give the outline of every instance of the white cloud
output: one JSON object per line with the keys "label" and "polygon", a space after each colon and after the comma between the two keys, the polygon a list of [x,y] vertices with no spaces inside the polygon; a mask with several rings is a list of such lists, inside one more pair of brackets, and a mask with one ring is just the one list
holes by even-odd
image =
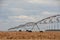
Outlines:
{"label": "white cloud", "polygon": [[46,11],[42,11],[42,14],[43,18],[44,18],[55,15],[60,14],[60,13],[56,12],[52,12]]}
{"label": "white cloud", "polygon": [[24,9],[20,8],[9,8],[9,10],[15,13],[20,13],[24,11]]}
{"label": "white cloud", "polygon": [[51,14],[51,13],[47,11],[43,11],[42,14],[47,15]]}
{"label": "white cloud", "polygon": [[30,22],[35,21],[34,17],[22,15],[20,16],[10,16],[8,17],[11,21],[12,20],[19,22]]}
{"label": "white cloud", "polygon": [[22,16],[10,16],[10,18],[16,18],[27,19],[31,17],[22,15],[20,15]]}
{"label": "white cloud", "polygon": [[8,6],[8,4],[0,4],[0,7],[4,7]]}
{"label": "white cloud", "polygon": [[9,24],[5,21],[1,20],[0,20],[0,26],[3,25]]}
{"label": "white cloud", "polygon": [[41,4],[45,5],[43,4],[48,5],[49,5],[52,6],[50,5],[54,6],[58,6],[60,2],[60,1],[52,0],[25,0],[29,3],[34,3]]}
{"label": "white cloud", "polygon": [[54,6],[59,6],[60,2],[59,0],[3,0],[1,5],[0,6],[3,5],[1,6],[5,5],[3,6],[12,5],[13,4],[17,6],[17,5],[21,6],[22,4],[23,2],[23,4],[30,3],[35,3],[43,5],[47,5]]}

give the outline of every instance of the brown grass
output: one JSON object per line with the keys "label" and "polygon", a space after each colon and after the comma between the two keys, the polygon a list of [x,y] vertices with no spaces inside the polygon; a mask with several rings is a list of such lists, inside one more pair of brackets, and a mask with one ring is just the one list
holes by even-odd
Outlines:
{"label": "brown grass", "polygon": [[30,40],[35,39],[47,39],[45,40],[50,39],[60,39],[60,32],[0,32],[0,39],[32,39]]}

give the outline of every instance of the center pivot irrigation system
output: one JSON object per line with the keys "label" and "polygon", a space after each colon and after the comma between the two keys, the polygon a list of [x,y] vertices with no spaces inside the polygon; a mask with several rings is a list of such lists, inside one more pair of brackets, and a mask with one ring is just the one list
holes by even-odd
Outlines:
{"label": "center pivot irrigation system", "polygon": [[[18,31],[14,29],[19,29],[19,31],[23,31],[21,30],[24,29],[24,31],[29,31],[29,32],[33,31],[37,31],[33,29],[36,29],[37,26],[37,30],[40,31],[41,31],[42,27],[44,26],[43,30],[46,26],[48,29],[49,30],[53,30],[51,29],[55,30],[58,29],[56,30],[60,30],[60,25],[59,27],[60,21],[60,14],[59,14],[57,15],[56,15],[48,17],[36,22],[29,22],[25,24],[21,25],[18,26],[13,28],[9,28],[8,31],[12,30],[11,31],[13,30]],[[41,27],[41,25],[42,25],[42,26]]]}

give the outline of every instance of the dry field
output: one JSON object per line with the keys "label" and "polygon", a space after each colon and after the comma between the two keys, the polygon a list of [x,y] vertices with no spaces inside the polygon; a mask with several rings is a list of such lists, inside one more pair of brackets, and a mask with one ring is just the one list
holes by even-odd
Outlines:
{"label": "dry field", "polygon": [[35,40],[36,39],[37,40],[37,39],[41,40],[39,39],[44,40],[52,40],[52,39],[56,40],[54,39],[59,40],[60,38],[60,32],[0,32],[0,40],[5,39],[3,40],[7,39],[5,40],[9,39],[13,39],[11,40],[15,39],[15,40],[19,39],[23,39],[24,40],[24,39],[29,40],[27,39],[32,40],[34,39]]}

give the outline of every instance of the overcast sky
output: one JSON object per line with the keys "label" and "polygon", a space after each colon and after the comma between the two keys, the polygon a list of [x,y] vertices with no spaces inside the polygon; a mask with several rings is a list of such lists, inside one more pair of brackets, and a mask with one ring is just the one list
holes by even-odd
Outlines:
{"label": "overcast sky", "polygon": [[17,26],[21,24],[23,24],[27,22],[32,22],[30,21],[34,22],[38,21],[49,16],[53,15],[60,14],[60,0],[0,0],[0,30],[7,30],[9,28]]}

